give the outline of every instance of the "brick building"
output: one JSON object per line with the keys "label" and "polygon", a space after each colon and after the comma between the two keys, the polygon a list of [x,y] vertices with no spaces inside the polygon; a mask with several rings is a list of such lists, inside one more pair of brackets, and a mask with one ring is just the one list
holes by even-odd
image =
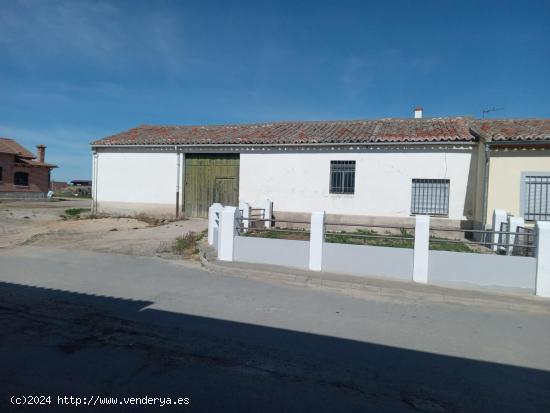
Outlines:
{"label": "brick building", "polygon": [[51,169],[58,166],[45,162],[45,151],[46,147],[43,145],[37,145],[37,155],[32,153],[12,139],[6,138],[0,138],[0,198],[44,198],[50,188],[50,177]]}

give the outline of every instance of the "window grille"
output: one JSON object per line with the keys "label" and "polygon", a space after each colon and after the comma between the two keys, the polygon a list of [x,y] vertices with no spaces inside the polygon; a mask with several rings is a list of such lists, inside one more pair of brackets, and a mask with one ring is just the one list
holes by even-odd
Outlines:
{"label": "window grille", "polygon": [[355,171],[356,161],[331,161],[330,193],[343,194],[354,194],[355,180]]}
{"label": "window grille", "polygon": [[422,214],[427,215],[437,215],[448,216],[450,179],[412,179],[411,212],[412,215]]}
{"label": "window grille", "polygon": [[549,199],[549,194],[550,176],[534,175],[526,175],[524,179],[524,191],[525,197],[524,201],[523,216],[525,220],[539,220],[543,221],[550,220],[550,211],[548,203]]}

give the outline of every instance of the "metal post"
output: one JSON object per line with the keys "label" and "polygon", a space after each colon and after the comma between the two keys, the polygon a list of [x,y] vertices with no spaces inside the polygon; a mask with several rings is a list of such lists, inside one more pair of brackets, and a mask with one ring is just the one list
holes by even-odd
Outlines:
{"label": "metal post", "polygon": [[248,203],[244,202],[240,202],[239,205],[239,210],[241,211],[242,215],[242,221],[243,231],[246,232],[246,231],[249,227],[250,223],[251,207]]}
{"label": "metal post", "polygon": [[508,216],[508,231],[511,232],[507,237],[507,243],[511,245],[507,245],[507,255],[511,255],[513,251],[513,245],[515,241],[516,234],[518,226],[523,226],[524,224],[524,219],[521,217]]}
{"label": "metal post", "polygon": [[498,251],[499,236],[499,232],[501,229],[501,224],[507,221],[507,214],[505,210],[501,209],[495,209],[493,213],[492,228],[493,234],[492,239],[493,245],[492,247],[495,252]]}
{"label": "metal post", "polygon": [[270,199],[266,199],[265,204],[264,211],[265,227],[266,228],[270,229],[272,225],[273,207],[273,203]]}

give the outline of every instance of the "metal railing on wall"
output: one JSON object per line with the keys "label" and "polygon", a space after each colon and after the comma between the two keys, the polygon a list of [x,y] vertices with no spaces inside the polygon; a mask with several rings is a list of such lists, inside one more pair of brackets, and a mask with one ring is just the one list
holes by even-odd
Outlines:
{"label": "metal railing on wall", "polygon": [[[430,227],[430,236],[429,240],[430,246],[444,243],[453,244],[461,244],[470,247],[485,247],[487,250],[478,249],[471,252],[483,252],[488,253],[492,251],[499,253],[511,255],[531,256],[535,256],[536,241],[534,230],[523,228],[523,235],[518,231],[513,231],[503,230],[499,231],[453,228],[444,228]],[[442,233],[460,233],[464,235],[458,239],[437,237],[433,233]],[[507,229],[508,225],[501,225],[502,229]],[[497,241],[485,241],[496,237]],[[510,240],[513,236],[513,242]],[[525,234],[529,231],[528,235]]]}
{"label": "metal railing on wall", "polygon": [[[399,245],[386,245],[389,246],[397,246],[413,248],[415,226],[399,225],[371,224],[343,223],[326,222],[324,238],[325,242],[334,243],[359,243],[368,244],[370,239],[372,244],[381,244],[385,240],[389,240],[388,244],[393,244],[397,241],[405,241]],[[343,230],[331,230],[328,228],[337,228],[339,227],[355,229],[355,232],[350,232]],[[378,233],[379,230],[385,231],[385,233]],[[362,241],[364,242],[353,242],[353,240]]]}
{"label": "metal railing on wall", "polygon": [[[429,241],[430,249],[468,252],[477,253],[495,253],[519,256],[535,256],[536,240],[536,232],[530,228],[520,227],[515,232],[504,230],[499,231],[438,227],[431,227]],[[326,222],[323,241],[330,243],[336,243],[413,248],[415,236],[415,226],[405,225],[367,224],[332,222]],[[310,235],[310,221],[298,220],[277,220],[253,217],[245,218],[241,213],[236,225],[238,235],[308,240]],[[453,237],[441,235],[452,233],[461,235]],[[270,223],[272,227],[267,227],[265,223]],[[348,227],[355,232],[347,231]],[[491,241],[496,236],[497,241]],[[286,225],[283,228],[277,225]]]}
{"label": "metal railing on wall", "polygon": [[[277,220],[261,218],[254,218],[252,215],[249,219],[241,215],[237,221],[237,230],[240,235],[248,234],[275,233],[301,234],[309,236],[310,232],[306,229],[289,228],[269,227],[266,226],[267,222],[272,224],[275,222],[283,224],[300,225],[310,225],[310,221],[284,220]],[[248,226],[243,224],[248,223]]]}

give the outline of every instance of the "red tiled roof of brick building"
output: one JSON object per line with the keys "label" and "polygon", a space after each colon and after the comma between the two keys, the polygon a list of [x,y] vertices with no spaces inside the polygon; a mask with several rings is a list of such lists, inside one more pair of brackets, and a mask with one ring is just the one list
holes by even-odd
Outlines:
{"label": "red tiled roof of brick building", "polygon": [[0,153],[8,154],[12,155],[16,155],[16,163],[22,165],[27,166],[44,167],[53,168],[57,168],[57,165],[52,164],[36,160],[37,156],[22,146],[14,140],[10,138],[0,138]]}
{"label": "red tiled roof of brick building", "polygon": [[32,159],[36,158],[36,155],[29,151],[19,144],[14,140],[9,138],[0,138],[0,153],[5,153],[14,155],[18,155],[20,157],[25,158]]}
{"label": "red tiled roof of brick building", "polygon": [[336,121],[288,122],[233,125],[191,126],[163,126],[143,125],[115,135],[93,142],[92,145],[235,145],[273,144],[337,144],[403,142],[471,142],[477,139],[469,132],[469,120],[457,116],[456,118],[392,119]]}

